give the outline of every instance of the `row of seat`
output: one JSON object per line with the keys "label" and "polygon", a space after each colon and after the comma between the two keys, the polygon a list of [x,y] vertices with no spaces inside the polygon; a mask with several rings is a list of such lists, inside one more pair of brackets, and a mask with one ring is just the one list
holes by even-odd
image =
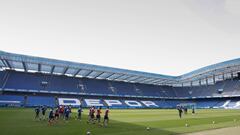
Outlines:
{"label": "row of seat", "polygon": [[[51,92],[64,92],[85,93],[86,95],[91,94],[97,94],[125,96],[139,96],[170,97],[170,98],[177,97],[187,97],[185,98],[194,97],[219,96],[233,96],[240,95],[240,80],[227,80],[218,82],[214,85],[205,86],[183,87],[159,86],[150,85],[144,84],[137,84],[122,82],[118,82],[103,80],[70,77],[61,75],[50,75],[39,73],[30,73],[11,71],[0,71],[0,87],[2,90],[7,89],[34,90],[39,91],[39,90]],[[223,92],[221,93],[218,92],[219,89],[223,89]]]}

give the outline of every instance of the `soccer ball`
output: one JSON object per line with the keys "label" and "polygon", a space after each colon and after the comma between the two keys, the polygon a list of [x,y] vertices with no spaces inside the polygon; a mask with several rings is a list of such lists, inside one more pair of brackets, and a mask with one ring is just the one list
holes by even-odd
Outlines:
{"label": "soccer ball", "polygon": [[145,128],[149,131],[151,129],[149,127]]}
{"label": "soccer ball", "polygon": [[88,130],[87,135],[91,135],[91,132],[89,131]]}

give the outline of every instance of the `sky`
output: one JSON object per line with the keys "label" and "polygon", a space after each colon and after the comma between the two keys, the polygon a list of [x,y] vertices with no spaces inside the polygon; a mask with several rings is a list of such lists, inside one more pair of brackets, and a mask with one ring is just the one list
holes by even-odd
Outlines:
{"label": "sky", "polygon": [[205,66],[240,57],[240,0],[86,0],[20,0],[0,0],[0,50],[9,52],[50,58],[92,64],[135,70],[162,74],[167,75],[180,75]]}

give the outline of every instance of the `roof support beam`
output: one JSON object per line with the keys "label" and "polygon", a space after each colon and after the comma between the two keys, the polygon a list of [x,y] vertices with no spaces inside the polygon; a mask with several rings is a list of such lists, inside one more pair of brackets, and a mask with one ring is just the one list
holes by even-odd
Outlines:
{"label": "roof support beam", "polygon": [[105,77],[105,79],[110,77],[114,75],[116,73],[111,73],[111,74]]}
{"label": "roof support beam", "polygon": [[208,78],[206,76],[206,81],[205,79],[206,82],[207,87],[208,85]]}
{"label": "roof support beam", "polygon": [[4,60],[7,66],[11,69],[12,69],[12,67],[8,60],[4,59],[6,60]]}
{"label": "roof support beam", "polygon": [[116,77],[111,80],[116,80],[126,75],[127,74],[123,74],[121,75]]}
{"label": "roof support beam", "polygon": [[163,83],[168,81],[168,79],[164,79],[159,82],[159,83]]}
{"label": "roof support beam", "polygon": [[161,84],[162,81],[156,81],[152,83],[150,84]]}
{"label": "roof support beam", "polygon": [[113,80],[117,79],[125,75],[126,74],[119,74],[119,76],[115,76],[114,78],[109,78],[115,75],[115,72],[112,76],[108,77],[108,79]]}
{"label": "roof support beam", "polygon": [[78,73],[83,69],[79,69],[74,73],[73,77],[76,77],[74,76],[78,75]]}
{"label": "roof support beam", "polygon": [[159,79],[153,78],[151,79],[150,77],[149,80],[140,82],[143,83],[151,83],[158,80]]}
{"label": "roof support beam", "polygon": [[135,80],[134,81],[138,83],[145,81],[151,78],[147,78],[143,77],[141,78],[139,78]]}
{"label": "roof support beam", "polygon": [[51,74],[53,74],[55,67],[55,65],[53,65],[51,69]]}
{"label": "roof support beam", "polygon": [[156,80],[152,78],[148,78],[146,79],[138,82],[141,83],[146,83],[154,80]]}
{"label": "roof support beam", "polygon": [[69,68],[70,67],[66,67],[63,72],[62,75],[65,75],[66,73]]}
{"label": "roof support beam", "polygon": [[127,80],[133,77],[136,77],[134,76],[130,76],[125,78],[122,80],[129,82],[129,80]]}
{"label": "roof support beam", "polygon": [[213,82],[215,85],[216,82],[216,78],[214,74],[213,76]]}
{"label": "roof support beam", "polygon": [[133,78],[127,81],[129,81],[129,82],[138,80],[138,79],[142,77],[143,76],[139,76],[134,78]]}
{"label": "roof support beam", "polygon": [[0,68],[6,67],[6,66],[2,59],[1,60],[3,64],[3,65],[0,66]]}
{"label": "roof support beam", "polygon": [[39,62],[38,67],[38,72],[41,72],[41,64]]}
{"label": "roof support beam", "polygon": [[158,80],[154,80],[147,83],[154,84],[160,82],[162,82],[162,79],[156,79]]}
{"label": "roof support beam", "polygon": [[1,59],[1,60],[5,67],[7,67],[7,66],[3,59]]}
{"label": "roof support beam", "polygon": [[91,70],[90,72],[84,75],[84,77],[88,77],[93,71]]}
{"label": "roof support beam", "polygon": [[23,67],[25,72],[27,72],[27,64],[26,66],[25,62],[22,62]]}
{"label": "roof support beam", "polygon": [[101,73],[95,76],[94,78],[96,78],[100,76],[106,72],[101,72]]}

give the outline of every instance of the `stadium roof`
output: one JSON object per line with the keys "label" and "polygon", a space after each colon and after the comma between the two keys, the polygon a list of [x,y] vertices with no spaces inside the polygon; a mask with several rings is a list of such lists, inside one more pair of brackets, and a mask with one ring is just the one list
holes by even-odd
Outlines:
{"label": "stadium roof", "polygon": [[82,77],[98,79],[102,79],[116,81],[122,81],[126,82],[147,84],[160,85],[171,85],[187,83],[197,81],[215,76],[220,75],[231,73],[231,74],[236,73],[240,70],[240,58],[208,66],[188,73],[180,76],[171,76],[159,74],[143,72],[124,69],[115,68],[95,65],[66,61],[37,57],[11,53],[0,51],[0,68],[4,70],[5,69],[15,70],[27,72],[40,72],[44,73],[51,74],[65,75],[75,77]]}

